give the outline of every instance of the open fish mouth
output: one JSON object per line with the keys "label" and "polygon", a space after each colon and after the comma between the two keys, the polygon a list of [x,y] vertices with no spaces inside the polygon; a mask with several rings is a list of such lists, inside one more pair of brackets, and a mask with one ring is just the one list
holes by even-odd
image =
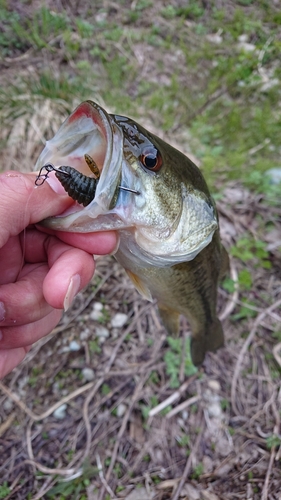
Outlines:
{"label": "open fish mouth", "polygon": [[[198,253],[210,243],[218,225],[215,207],[197,167],[179,152],[128,118],[117,115],[110,115],[97,104],[91,101],[86,101],[79,105],[59,129],[54,138],[48,141],[36,164],[36,169],[42,171],[48,167],[55,170],[56,177],[51,180],[65,187],[68,194],[76,201],[64,214],[41,221],[44,226],[57,230],[76,232],[92,232],[110,230],[120,231],[120,246],[124,255],[131,259],[135,258],[148,265],[167,266],[194,259]],[[65,174],[73,184],[72,189],[66,189],[64,181],[60,176]],[[178,164],[182,165],[182,171],[178,171]],[[93,184],[89,183],[89,177],[93,177]],[[76,195],[79,186],[82,190]],[[94,168],[89,164],[93,161]]]}
{"label": "open fish mouth", "polygon": [[[66,230],[71,226],[71,231],[87,230],[85,224],[92,228],[93,222],[99,215],[108,213],[114,206],[114,200],[116,201],[122,174],[123,143],[122,138],[122,132],[103,108],[92,101],[85,101],[77,107],[74,111],[64,122],[53,138],[47,142],[45,147],[38,159],[35,167],[36,171],[42,169],[45,165],[52,164],[56,169],[62,166],[69,166],[89,177],[91,173],[85,159],[85,155],[91,156],[99,170],[100,174],[94,199],[86,208],[76,203],[66,212],[58,217],[47,219],[43,222],[45,226]],[[107,229],[109,224],[111,228],[114,218],[117,229],[126,226],[121,220],[117,220],[116,214],[107,216],[102,223],[101,230]],[[54,178],[51,182],[60,182]]]}

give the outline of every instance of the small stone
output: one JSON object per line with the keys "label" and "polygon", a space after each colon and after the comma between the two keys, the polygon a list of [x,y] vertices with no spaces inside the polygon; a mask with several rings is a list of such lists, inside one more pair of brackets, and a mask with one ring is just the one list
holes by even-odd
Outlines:
{"label": "small stone", "polygon": [[221,44],[223,40],[222,36],[218,33],[214,33],[216,34],[211,34],[207,35],[207,39],[212,43],[219,44]]}
{"label": "small stone", "polygon": [[248,36],[247,34],[243,34],[238,37],[238,41],[242,43],[246,43],[248,40]]}
{"label": "small stone", "polygon": [[85,330],[83,330],[80,334],[80,340],[83,341],[88,339],[90,335],[90,333],[91,333],[89,328],[85,328]]}
{"label": "small stone", "polygon": [[216,380],[209,380],[208,383],[209,388],[213,391],[216,392],[220,392],[221,388],[221,387],[220,383]]}
{"label": "small stone", "polygon": [[177,417],[177,423],[180,427],[184,428],[185,427],[185,423],[183,419],[179,417],[178,419]]}
{"label": "small stone", "polygon": [[53,412],[53,415],[55,419],[61,420],[65,418],[66,414],[67,404],[63,404]]}
{"label": "small stone", "polygon": [[125,413],[127,408],[128,407],[124,404],[122,403],[118,405],[116,409],[116,413],[117,417],[121,418]]}
{"label": "small stone", "polygon": [[269,178],[272,183],[273,184],[277,184],[281,183],[281,168],[275,167],[277,168],[272,168],[268,170],[265,172],[266,174]]}
{"label": "small stone", "polygon": [[81,347],[79,343],[76,341],[74,340],[70,342],[69,346],[69,350],[72,351],[79,351]]}
{"label": "small stone", "polygon": [[103,304],[99,302],[95,302],[93,306],[93,309],[91,313],[90,314],[90,319],[98,321],[103,317]]}
{"label": "small stone", "polygon": [[91,381],[93,381],[95,377],[95,374],[93,369],[85,367],[85,368],[82,369],[82,374],[84,379],[90,382]]}
{"label": "small stone", "polygon": [[11,411],[14,405],[14,403],[12,399],[8,398],[4,401],[3,405],[2,405],[4,410],[8,413]]}
{"label": "small stone", "polygon": [[222,410],[220,404],[216,403],[212,403],[214,404],[210,404],[207,408],[208,413],[211,419],[212,418],[218,418],[221,416],[222,412]]}
{"label": "small stone", "polygon": [[241,42],[237,44],[238,49],[240,49],[241,51],[250,52],[254,52],[252,51],[256,50],[256,46],[250,43],[242,42]]}
{"label": "small stone", "polygon": [[103,304],[99,302],[95,302],[93,305],[93,310],[100,311],[103,309]]}
{"label": "small stone", "polygon": [[91,312],[89,317],[90,317],[91,320],[98,321],[102,318],[103,315],[102,315],[101,311],[95,311],[95,310]]}
{"label": "small stone", "polygon": [[108,337],[109,337],[110,333],[108,329],[106,327],[102,326],[97,326],[95,330],[95,334],[99,339],[103,338],[104,339]]}
{"label": "small stone", "polygon": [[182,418],[185,422],[188,418],[189,414],[187,410],[183,410],[181,414],[182,416]]}
{"label": "small stone", "polygon": [[123,313],[116,313],[114,317],[112,318],[111,323],[112,327],[115,328],[120,328],[124,326],[128,319],[128,315],[127,315]]}

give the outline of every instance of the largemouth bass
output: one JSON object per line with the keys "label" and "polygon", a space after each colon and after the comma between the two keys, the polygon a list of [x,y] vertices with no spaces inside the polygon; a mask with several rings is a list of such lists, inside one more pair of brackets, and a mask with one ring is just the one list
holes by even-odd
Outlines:
{"label": "largemouth bass", "polygon": [[[160,316],[169,334],[176,335],[179,329],[179,318],[181,314],[186,315],[191,327],[191,354],[194,365],[199,365],[203,362],[206,351],[214,351],[223,345],[224,339],[222,327],[216,313],[216,306],[218,281],[226,272],[228,265],[228,256],[220,241],[218,217],[215,205],[202,174],[193,162],[180,152],[127,117],[110,114],[94,102],[86,101],[79,105],[63,124],[52,140],[48,141],[37,162],[36,168],[40,169],[50,163],[57,169],[64,170],[63,165],[75,168],[62,174],[71,177],[72,193],[82,188],[79,196],[71,195],[77,201],[66,214],[43,221],[45,226],[58,230],[77,232],[90,232],[106,230],[117,230],[120,237],[120,244],[115,256],[127,272],[138,291],[148,300],[157,299]],[[83,191],[83,175],[76,179],[75,170],[93,178],[94,185],[90,198],[81,206],[89,190],[88,183]],[[88,169],[92,158],[94,168]]]}

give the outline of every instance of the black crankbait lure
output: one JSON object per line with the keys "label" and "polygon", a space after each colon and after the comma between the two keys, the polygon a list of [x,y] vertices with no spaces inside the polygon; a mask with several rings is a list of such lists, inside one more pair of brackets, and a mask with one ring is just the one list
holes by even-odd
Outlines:
{"label": "black crankbait lure", "polygon": [[[41,186],[46,180],[50,172],[54,171],[57,178],[61,183],[65,190],[73,200],[86,207],[92,202],[95,196],[97,186],[100,176],[99,170],[95,162],[91,156],[85,153],[84,158],[91,171],[95,176],[95,178],[86,176],[72,167],[68,166],[61,166],[57,168],[52,163],[44,165],[42,166],[35,181],[35,186]],[[134,193],[134,194],[141,194],[137,191],[124,186],[117,186],[122,190]]]}
{"label": "black crankbait lure", "polygon": [[75,168],[68,166],[60,166],[58,169],[51,164],[46,164],[41,168],[35,181],[35,185],[38,186],[42,185],[46,180],[50,172],[54,171],[57,178],[61,183],[65,190],[73,200],[86,207],[94,199],[100,174],[98,167],[90,155],[85,154],[84,157],[87,164],[95,176],[95,178],[89,177],[76,170]]}

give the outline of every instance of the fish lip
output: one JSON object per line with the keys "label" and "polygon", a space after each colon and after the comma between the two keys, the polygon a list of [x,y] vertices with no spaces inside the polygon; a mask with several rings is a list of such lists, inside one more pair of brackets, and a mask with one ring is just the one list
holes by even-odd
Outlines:
{"label": "fish lip", "polygon": [[[121,182],[122,173],[123,133],[112,117],[100,106],[92,101],[85,101],[78,106],[69,117],[65,120],[56,134],[46,145],[38,159],[34,169],[39,170],[47,163],[51,163],[56,167],[67,165],[73,167],[88,176],[92,176],[84,159],[84,154],[89,154],[96,162],[96,151],[99,158],[99,168],[101,172],[94,199],[86,208],[76,203],[69,210],[57,217],[46,219],[44,226],[55,228],[62,223],[62,217],[66,225],[70,226],[76,219],[86,215],[92,219],[114,208],[117,198],[117,189]],[[59,183],[55,177],[51,181]],[[60,217],[60,222],[56,223]],[[73,213],[68,215],[69,211]]]}

